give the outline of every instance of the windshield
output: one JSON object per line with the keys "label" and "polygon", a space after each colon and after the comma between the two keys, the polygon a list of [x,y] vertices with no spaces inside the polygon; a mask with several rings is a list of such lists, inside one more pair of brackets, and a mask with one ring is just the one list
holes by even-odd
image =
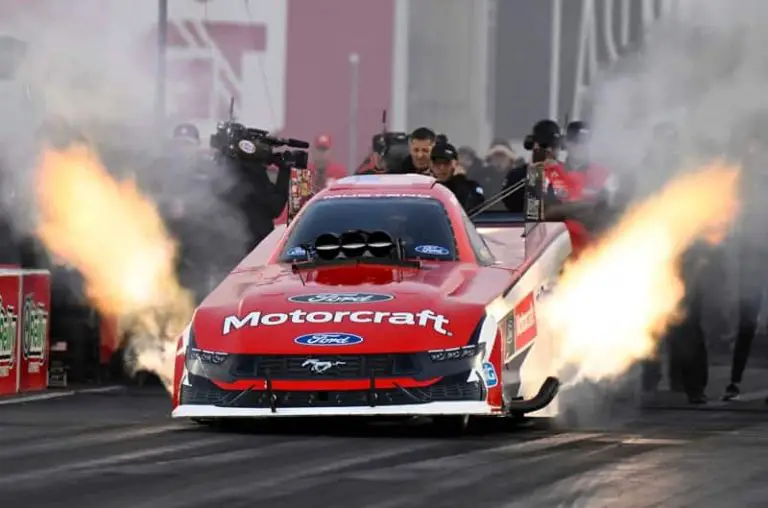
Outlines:
{"label": "windshield", "polygon": [[340,234],[352,230],[360,230],[368,232],[385,231],[395,238],[403,241],[407,258],[434,259],[452,261],[456,259],[456,249],[453,231],[445,209],[440,202],[432,198],[410,197],[375,197],[361,198],[333,197],[313,202],[305,211],[290,235],[281,254],[281,261],[289,261],[303,259],[307,256],[301,245],[312,245],[317,237],[324,233]]}

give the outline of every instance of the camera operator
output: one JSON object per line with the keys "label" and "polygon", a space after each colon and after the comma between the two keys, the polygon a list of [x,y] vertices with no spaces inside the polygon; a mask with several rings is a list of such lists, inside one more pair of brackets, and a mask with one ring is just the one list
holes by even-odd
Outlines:
{"label": "camera operator", "polygon": [[[251,251],[268,235],[273,231],[275,219],[279,217],[289,201],[289,197],[292,168],[306,170],[308,166],[308,153],[304,151],[274,151],[279,147],[292,147],[306,150],[311,146],[308,142],[292,139],[281,139],[270,136],[267,131],[247,127],[234,121],[230,117],[230,121],[219,123],[216,133],[211,136],[210,145],[214,152],[214,159],[230,173],[233,184],[225,192],[227,201],[241,211],[246,221],[249,237],[245,243],[246,253]],[[272,166],[277,168],[277,177],[273,183],[268,171]]]}
{"label": "camera operator", "polygon": [[[246,253],[256,247],[274,228],[274,219],[278,217],[287,203],[289,191],[291,172],[291,167],[286,164],[276,164],[278,171],[276,180],[274,184],[270,179],[267,171],[271,161],[250,159],[236,159],[227,157],[220,159],[232,177],[233,184],[227,193],[227,200],[240,211],[245,218],[249,235],[246,247]],[[271,148],[266,145],[262,145],[255,148],[266,152]]]}

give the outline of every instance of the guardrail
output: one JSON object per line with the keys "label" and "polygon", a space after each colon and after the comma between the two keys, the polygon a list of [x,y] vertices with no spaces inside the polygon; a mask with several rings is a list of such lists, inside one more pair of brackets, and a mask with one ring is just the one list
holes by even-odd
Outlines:
{"label": "guardrail", "polygon": [[45,390],[48,386],[50,361],[50,309],[51,295],[50,272],[46,270],[31,270],[0,267],[0,396]]}

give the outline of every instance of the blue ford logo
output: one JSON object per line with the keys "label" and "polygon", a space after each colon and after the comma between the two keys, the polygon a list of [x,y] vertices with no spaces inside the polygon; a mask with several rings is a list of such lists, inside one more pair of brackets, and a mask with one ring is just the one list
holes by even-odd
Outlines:
{"label": "blue ford logo", "polygon": [[431,245],[419,245],[414,250],[418,253],[428,255],[446,256],[450,254],[450,252],[447,248],[439,246]]}
{"label": "blue ford logo", "polygon": [[343,333],[317,333],[315,334],[309,334],[300,336],[294,339],[294,342],[298,344],[310,346],[345,346],[359,344],[365,340],[361,337],[356,335]]}
{"label": "blue ford logo", "polygon": [[394,295],[373,293],[355,293],[333,293],[311,294],[299,295],[288,298],[289,301],[296,303],[325,304],[353,304],[368,303],[388,301],[394,299]]}

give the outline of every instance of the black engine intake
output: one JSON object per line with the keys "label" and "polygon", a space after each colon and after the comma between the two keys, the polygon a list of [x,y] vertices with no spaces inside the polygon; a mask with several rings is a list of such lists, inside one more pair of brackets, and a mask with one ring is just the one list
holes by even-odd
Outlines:
{"label": "black engine intake", "polygon": [[396,245],[395,240],[385,231],[366,232],[362,231],[348,231],[338,236],[331,233],[322,234],[317,237],[314,244],[314,250],[319,258],[326,261],[335,259],[342,253],[345,258],[352,259],[364,257],[366,253],[376,258],[382,258],[391,256]]}

